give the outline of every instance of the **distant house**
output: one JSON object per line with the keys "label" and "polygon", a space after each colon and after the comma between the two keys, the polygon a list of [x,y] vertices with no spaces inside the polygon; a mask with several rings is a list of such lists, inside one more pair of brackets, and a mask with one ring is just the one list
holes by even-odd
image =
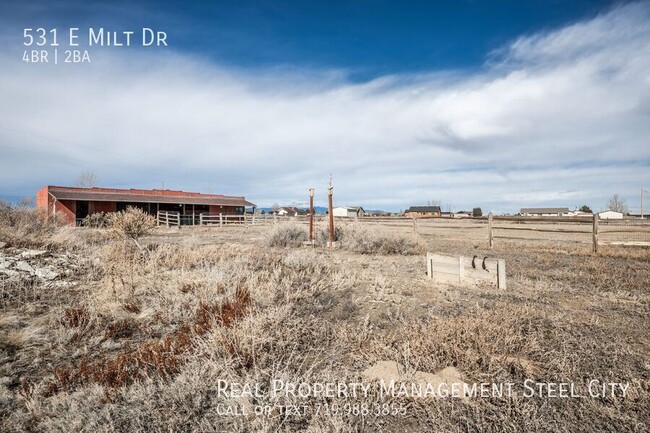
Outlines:
{"label": "distant house", "polygon": [[624,218],[624,214],[621,212],[614,211],[610,210],[606,210],[598,213],[598,217],[599,219],[608,220],[621,220]]}
{"label": "distant house", "polygon": [[521,208],[519,214],[520,216],[533,217],[559,217],[570,216],[570,210],[565,207],[561,208]]}
{"label": "distant house", "polygon": [[304,215],[308,214],[308,212],[304,210],[294,207],[281,207],[275,211],[275,214],[279,216],[286,216],[291,217],[299,215]]}
{"label": "distant house", "polygon": [[459,212],[454,212],[452,215],[453,218],[469,218],[473,217],[473,212],[471,211],[457,211]]}
{"label": "distant house", "polygon": [[593,214],[590,212],[586,212],[578,210],[573,210],[572,212],[571,210],[567,216],[580,217],[591,217]]}
{"label": "distant house", "polygon": [[364,212],[364,216],[380,217],[384,217],[389,216],[392,214],[390,212],[378,210],[370,210]]}
{"label": "distant house", "polygon": [[430,216],[441,216],[441,210],[440,206],[412,206],[404,212],[404,216],[412,218],[416,218]]}
{"label": "distant house", "polygon": [[333,209],[333,215],[336,217],[348,217],[353,218],[362,217],[366,214],[362,207],[337,207]]}

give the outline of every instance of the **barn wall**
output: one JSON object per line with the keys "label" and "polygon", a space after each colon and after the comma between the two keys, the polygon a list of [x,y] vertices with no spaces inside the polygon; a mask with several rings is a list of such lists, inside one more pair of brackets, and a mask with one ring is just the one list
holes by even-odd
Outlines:
{"label": "barn wall", "polygon": [[210,205],[209,208],[209,213],[212,214],[218,214],[220,213],[225,214],[227,213],[226,209],[228,208],[222,206]]}
{"label": "barn wall", "polygon": [[36,207],[45,211],[49,215],[51,208],[51,197],[48,192],[48,187],[46,186],[39,190],[36,194]]}
{"label": "barn wall", "polygon": [[57,215],[61,215],[72,225],[76,225],[76,214],[75,216],[76,208],[76,201],[68,200],[57,200],[56,203],[56,211]]}
{"label": "barn wall", "polygon": [[89,204],[89,215],[100,212],[116,212],[116,202],[106,202],[90,201]]}

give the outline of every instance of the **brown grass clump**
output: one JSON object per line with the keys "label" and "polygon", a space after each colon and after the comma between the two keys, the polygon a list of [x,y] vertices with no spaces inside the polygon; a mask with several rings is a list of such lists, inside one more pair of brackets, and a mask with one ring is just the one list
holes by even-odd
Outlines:
{"label": "brown grass clump", "polygon": [[90,315],[85,308],[69,308],[64,310],[63,315],[60,321],[63,326],[69,328],[76,328],[85,327],[89,325],[90,321]]}
{"label": "brown grass clump", "polygon": [[341,246],[345,249],[358,253],[363,254],[402,255],[416,255],[424,253],[424,246],[416,239],[402,235],[385,233],[379,230],[355,225],[351,225],[344,229],[341,236]]}
{"label": "brown grass clump", "polygon": [[0,208],[0,239],[12,247],[27,248],[58,247],[58,241],[52,238],[56,230],[64,224],[62,217],[48,218],[40,209],[26,208],[15,208],[4,206]]}
{"label": "brown grass clump", "polygon": [[302,245],[304,241],[309,241],[309,235],[306,227],[296,224],[287,223],[289,224],[280,224],[273,227],[271,231],[267,235],[267,245],[273,247],[297,247]]}
{"label": "brown grass clump", "polygon": [[133,320],[127,319],[123,319],[112,323],[107,326],[104,333],[104,338],[107,339],[116,340],[130,337],[136,333],[139,327]]}
{"label": "brown grass clump", "polygon": [[[209,305],[200,301],[192,325],[184,325],[176,332],[156,341],[143,343],[134,350],[129,350],[111,359],[102,358],[91,360],[83,358],[78,367],[54,368],[55,381],[50,384],[47,390],[48,394],[55,394],[63,390],[71,390],[87,384],[94,383],[113,388],[117,388],[141,379],[155,377],[167,377],[178,373],[184,361],[184,356],[192,347],[192,339],[209,331],[216,325],[228,328],[250,312],[251,299],[249,291],[243,286],[238,286],[234,298],[225,300],[221,305]],[[111,324],[105,331],[105,338],[116,339],[130,336],[138,327],[130,321],[124,320]],[[81,326],[87,316],[87,312],[82,309],[67,310],[65,315],[71,326]]]}

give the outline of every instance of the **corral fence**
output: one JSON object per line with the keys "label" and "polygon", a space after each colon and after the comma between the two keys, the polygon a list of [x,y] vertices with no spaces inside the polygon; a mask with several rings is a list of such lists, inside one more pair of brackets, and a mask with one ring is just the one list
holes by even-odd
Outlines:
{"label": "corral fence", "polygon": [[602,245],[641,246],[650,247],[650,220],[630,219],[618,220],[600,219],[596,213],[591,217],[537,217],[494,216],[490,213],[487,217],[473,218],[425,217],[416,218],[396,217],[379,217],[359,218],[363,223],[378,224],[395,227],[410,227],[415,234],[435,236],[441,232],[446,236],[456,231],[463,238],[485,239],[488,248],[492,249],[498,240],[545,241],[565,242],[591,244],[594,252]]}
{"label": "corral fence", "polygon": [[309,221],[304,217],[289,217],[264,214],[228,214],[216,213],[182,214],[172,211],[159,211],[157,214],[157,224],[165,226],[219,226],[242,225],[249,225],[290,221]]}
{"label": "corral fence", "polygon": [[[592,217],[537,217],[495,216],[491,215],[476,218],[424,217],[414,218],[394,216],[336,217],[338,223],[355,222],[366,225],[380,225],[384,227],[407,228],[415,234],[426,236],[443,236],[454,238],[456,232],[458,239],[484,239],[491,250],[500,239],[515,241],[545,241],[568,242],[592,245],[592,249],[597,252],[600,245],[645,246],[650,247],[650,220],[611,220],[599,219],[597,213]],[[243,226],[292,222],[309,224],[309,215],[283,216],[268,214],[223,214],[207,213],[184,215],[174,212],[159,211],[157,218],[158,224],[169,226],[193,225],[198,226]],[[328,215],[314,215],[315,222],[326,222]]]}
{"label": "corral fence", "polygon": [[179,212],[169,211],[158,211],[156,220],[158,225],[165,225],[169,227],[173,226],[180,227],[181,223],[181,215]]}

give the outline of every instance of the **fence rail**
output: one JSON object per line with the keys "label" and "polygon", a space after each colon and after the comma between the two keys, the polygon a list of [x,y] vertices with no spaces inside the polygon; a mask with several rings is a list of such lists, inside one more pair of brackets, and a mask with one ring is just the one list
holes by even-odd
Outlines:
{"label": "fence rail", "polygon": [[[397,228],[408,227],[416,234],[435,233],[439,230],[457,230],[465,236],[481,236],[480,231],[485,231],[488,248],[494,248],[495,240],[504,239],[512,240],[553,241],[592,244],[593,251],[597,252],[599,245],[650,246],[650,221],[632,220],[600,220],[596,214],[593,218],[573,217],[550,217],[546,218],[497,216],[489,215],[484,217],[474,218],[428,217],[415,218],[392,216],[338,217],[336,221],[357,222],[361,224],[380,225]],[[181,215],[177,212],[161,212],[157,215],[158,225],[176,226],[185,225],[218,226],[271,224],[290,221],[305,224],[309,223],[309,215],[287,216],[279,216],[271,214],[214,214],[206,213],[191,215]],[[327,221],[328,215],[314,215],[315,222]]]}
{"label": "fence rail", "polygon": [[168,227],[173,226],[180,227],[181,223],[181,216],[179,212],[167,211],[158,211],[156,221],[157,219],[157,225],[165,225]]}

